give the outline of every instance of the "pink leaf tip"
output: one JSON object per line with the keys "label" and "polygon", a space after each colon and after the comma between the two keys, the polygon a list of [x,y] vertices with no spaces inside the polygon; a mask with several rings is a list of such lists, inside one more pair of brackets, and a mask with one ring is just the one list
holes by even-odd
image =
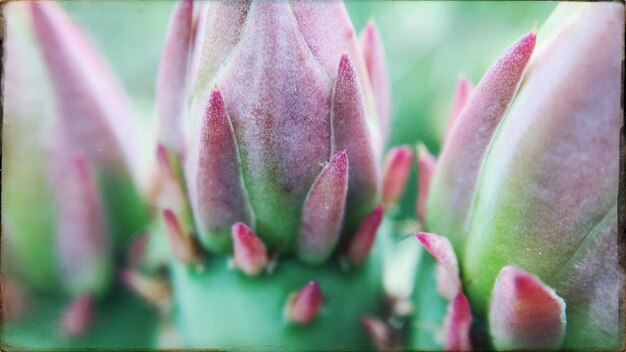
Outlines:
{"label": "pink leaf tip", "polygon": [[322,301],[323,299],[321,289],[316,281],[309,281],[301,290],[289,296],[284,313],[285,317],[288,321],[302,324],[306,324],[315,318],[319,313],[322,306]]}
{"label": "pink leaf tip", "polygon": [[346,258],[351,264],[356,265],[362,264],[367,258],[373,246],[378,228],[383,219],[384,209],[383,205],[379,205],[367,215],[360,225],[350,242],[346,256]]}
{"label": "pink leaf tip", "polygon": [[410,147],[406,146],[391,148],[386,158],[383,167],[383,202],[387,205],[395,204],[401,196],[406,184],[411,168],[413,157],[413,153]]}
{"label": "pink leaf tip", "polygon": [[253,276],[258,274],[268,265],[268,257],[265,245],[258,236],[256,236],[252,230],[242,222],[237,222],[232,227],[232,237],[234,246],[233,259],[236,266],[248,275]]}
{"label": "pink leaf tip", "polygon": [[466,297],[462,292],[458,292],[448,306],[448,310],[445,318],[444,319],[444,327],[443,334],[445,350],[448,351],[467,351],[471,350],[470,332],[472,317],[469,303]]}
{"label": "pink leaf tip", "polygon": [[93,320],[94,310],[94,298],[92,294],[83,294],[74,298],[64,313],[61,320],[60,325],[61,332],[68,337],[72,338],[77,337],[85,333],[89,328]]}
{"label": "pink leaf tip", "polygon": [[563,299],[557,295],[553,289],[547,286],[537,277],[513,266],[506,266],[500,272],[496,280],[492,294],[490,304],[489,319],[490,331],[496,348],[521,350],[534,349],[558,349],[563,341],[566,326],[565,303]]}
{"label": "pink leaf tip", "polygon": [[461,288],[461,282],[459,276],[459,271],[457,258],[455,253],[449,240],[442,236],[434,234],[422,232],[418,232],[417,237],[426,250],[431,254],[438,264],[437,269],[437,288],[439,293],[444,297],[450,301],[454,299]]}
{"label": "pink leaf tip", "polygon": [[418,196],[417,207],[416,205],[418,219],[424,224],[426,220],[427,202],[430,185],[432,177],[435,171],[437,160],[431,155],[423,144],[419,144],[417,148],[418,184]]}
{"label": "pink leaf tip", "polygon": [[374,317],[365,316],[361,317],[361,321],[368,333],[373,343],[379,351],[383,351],[396,350],[398,346],[398,342],[394,333],[394,329],[388,324],[381,320]]}
{"label": "pink leaf tip", "polygon": [[461,111],[467,102],[473,90],[473,84],[467,78],[464,74],[460,74],[458,78],[457,84],[454,96],[451,110],[450,115],[448,119],[444,140],[445,141],[448,137],[453,126],[457,120],[458,116],[460,116]]}

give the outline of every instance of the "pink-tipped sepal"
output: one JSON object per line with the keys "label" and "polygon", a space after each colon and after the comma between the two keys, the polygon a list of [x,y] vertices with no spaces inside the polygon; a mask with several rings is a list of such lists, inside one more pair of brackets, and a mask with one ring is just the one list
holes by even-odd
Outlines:
{"label": "pink-tipped sepal", "polygon": [[458,292],[448,306],[448,310],[444,319],[443,330],[442,332],[443,336],[444,347],[446,351],[467,351],[471,350],[470,330],[472,319],[470,306],[466,297],[462,292]]}
{"label": "pink-tipped sepal", "polygon": [[287,321],[299,324],[304,324],[308,323],[318,316],[322,307],[323,299],[321,289],[316,281],[310,281],[299,291],[290,295],[284,309],[284,316]]}
{"label": "pink-tipped sepal", "polygon": [[388,206],[394,205],[401,197],[405,187],[411,168],[414,154],[410,147],[406,146],[399,146],[391,149],[388,153],[383,165],[383,196],[382,194],[383,203]]}
{"label": "pink-tipped sepal", "polygon": [[150,277],[138,271],[132,270],[123,270],[119,272],[120,281],[139,296],[159,309],[164,312],[168,310],[171,305],[171,295],[169,286],[166,280],[158,277]]}
{"label": "pink-tipped sepal", "polygon": [[250,276],[258,275],[261,271],[267,267],[268,263],[268,256],[265,244],[262,241],[248,226],[241,222],[237,222],[232,227],[233,253],[233,262],[235,266],[245,273]]}
{"label": "pink-tipped sepal", "polygon": [[175,257],[184,263],[188,265],[198,264],[200,260],[199,249],[197,244],[192,237],[190,233],[183,228],[179,219],[171,209],[165,209],[162,214],[166,230],[171,248]]}
{"label": "pink-tipped sepal", "polygon": [[350,242],[345,257],[351,265],[359,265],[366,261],[372,249],[376,236],[377,231],[382,221],[384,213],[384,209],[383,205],[379,205],[363,220]]}
{"label": "pink-tipped sepal", "polygon": [[416,206],[418,219],[423,225],[426,220],[427,202],[430,185],[432,177],[435,171],[437,161],[433,155],[429,153],[429,152],[423,144],[419,144],[417,148],[418,185],[418,197]]}
{"label": "pink-tipped sepal", "polygon": [[461,288],[461,282],[459,276],[459,269],[456,255],[449,240],[445,237],[435,234],[422,232],[418,232],[416,236],[425,249],[430,253],[437,262],[436,273],[437,289],[440,294],[449,301],[454,300]]}
{"label": "pink-tipped sepal", "polygon": [[93,295],[89,293],[82,294],[74,298],[66,310],[65,310],[61,319],[59,327],[63,335],[70,338],[74,338],[83,335],[89,328],[93,321],[95,312],[95,299]]}
{"label": "pink-tipped sepal", "polygon": [[471,96],[473,89],[473,85],[464,74],[460,74],[458,78],[450,114],[447,123],[447,125],[443,140],[446,141],[449,135],[452,128],[456,122],[462,110]]}

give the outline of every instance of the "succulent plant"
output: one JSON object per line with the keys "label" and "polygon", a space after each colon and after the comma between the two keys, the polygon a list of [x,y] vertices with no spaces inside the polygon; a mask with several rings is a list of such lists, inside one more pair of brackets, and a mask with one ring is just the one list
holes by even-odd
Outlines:
{"label": "succulent plant", "polygon": [[[624,31],[624,5],[615,3],[590,4],[560,4],[539,34],[540,46],[534,51],[536,34],[532,32],[522,37],[499,57],[472,91],[467,81],[460,79],[453,120],[440,155],[436,161],[422,148],[419,157],[421,215],[426,233],[418,233],[419,240],[437,263],[436,289],[442,296],[440,307],[448,307],[443,330],[444,346],[450,350],[493,347],[497,349],[617,349],[623,342],[623,331],[619,322],[619,297],[624,278],[618,267],[617,244],[617,211],[619,132],[623,122],[620,94]],[[422,306],[430,298],[416,287],[415,304]],[[420,347],[420,325],[414,324],[412,344]],[[430,275],[424,268],[420,275]]]}

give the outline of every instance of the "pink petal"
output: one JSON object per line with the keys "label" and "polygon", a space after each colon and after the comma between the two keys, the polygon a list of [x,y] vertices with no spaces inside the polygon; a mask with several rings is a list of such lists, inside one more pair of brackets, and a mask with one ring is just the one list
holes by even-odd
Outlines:
{"label": "pink petal", "polygon": [[426,218],[428,193],[430,188],[430,183],[436,167],[437,160],[431,155],[423,144],[419,144],[417,149],[418,157],[418,196],[417,207],[416,205],[418,220],[423,224],[425,224]]}
{"label": "pink petal", "polygon": [[57,249],[63,277],[72,292],[79,293],[101,291],[107,288],[112,272],[111,243],[110,235],[107,230],[105,215],[94,177],[90,167],[83,156],[77,156],[70,160],[66,160],[66,175],[62,182],[56,185],[55,190],[58,196],[57,233]]}
{"label": "pink petal", "polygon": [[300,290],[290,296],[285,307],[285,317],[288,321],[300,324],[306,324],[315,318],[319,313],[321,309],[323,301],[322,293],[318,283],[314,281],[310,281]]}
{"label": "pink petal", "polygon": [[239,157],[235,138],[229,118],[224,108],[224,101],[219,91],[214,89],[208,102],[206,109],[200,119],[196,137],[192,142],[192,148],[188,160],[187,176],[190,200],[200,241],[204,246],[211,250],[224,251],[231,247],[230,234],[230,228],[232,224],[238,221],[250,222],[252,217],[247,201],[239,164]]}
{"label": "pink petal", "polygon": [[400,198],[405,187],[411,168],[413,157],[413,153],[410,147],[406,146],[401,146],[390,149],[383,165],[383,202],[387,205],[395,204]]}
{"label": "pink petal", "polygon": [[371,136],[368,129],[360,82],[350,58],[345,53],[340,59],[337,78],[333,92],[331,117],[332,135],[331,150],[335,152],[345,150],[349,158],[352,171],[349,178],[347,208],[354,210],[348,217],[348,227],[356,227],[371,210],[377,200],[379,185],[379,179],[377,161],[374,154]]}
{"label": "pink petal", "polygon": [[63,334],[69,337],[77,337],[83,334],[88,330],[94,319],[94,306],[95,302],[94,297],[90,294],[82,294],[73,299],[69,306],[65,311],[60,324],[60,328]]}
{"label": "pink petal", "polygon": [[417,237],[426,250],[431,254],[438,264],[437,277],[437,284],[438,292],[444,297],[450,301],[452,301],[460,290],[461,286],[457,257],[451,245],[449,240],[445,237],[430,233],[418,232]]}
{"label": "pink petal", "polygon": [[304,202],[300,227],[297,240],[297,250],[299,258],[307,262],[319,264],[325,261],[332,253],[337,243],[344,217],[344,212],[348,187],[349,169],[347,156],[345,152],[338,152],[323,169],[313,184]]}
{"label": "pink petal", "polygon": [[446,130],[443,140],[447,141],[448,138],[453,127],[470,97],[474,88],[471,82],[467,78],[464,74],[460,74],[458,78],[457,84],[454,96],[450,115],[448,119]]}
{"label": "pink petal", "polygon": [[138,180],[140,167],[137,145],[138,130],[129,103],[120,83],[116,79],[114,74],[80,28],[54,2],[31,1],[31,7],[35,31],[56,95],[61,136],[71,149],[83,151],[87,158],[108,171],[129,167],[133,176]]}
{"label": "pink petal", "polygon": [[367,259],[373,246],[378,228],[382,220],[384,212],[384,206],[379,205],[363,220],[353,237],[351,238],[346,255],[346,259],[353,265],[360,265]]}
{"label": "pink petal", "polygon": [[491,296],[489,316],[490,331],[496,348],[510,350],[547,349],[558,349],[562,343],[565,333],[566,320],[565,315],[565,302],[549,287],[545,285],[535,276],[513,266],[507,266],[500,271]]}
{"label": "pink petal", "polygon": [[458,292],[448,306],[448,310],[445,318],[444,319],[444,328],[443,332],[445,351],[468,351],[472,349],[471,345],[470,334],[471,323],[472,319],[470,306],[468,300],[462,292]]}
{"label": "pink petal", "polygon": [[433,221],[427,221],[430,230],[446,234],[455,244],[464,238],[463,227],[476,187],[478,174],[486,150],[499,123],[504,116],[517,90],[535,45],[536,33],[533,31],[523,36],[503,53],[491,66],[480,81],[461,113],[445,144],[437,165],[430,190],[428,216]]}
{"label": "pink petal", "polygon": [[187,101],[186,96],[187,91],[186,84],[192,29],[193,0],[181,0],[176,4],[171,16],[165,40],[164,49],[159,70],[156,96],[158,123],[158,140],[166,147],[176,152],[178,156],[183,155],[184,144],[183,137],[183,121],[184,105]]}
{"label": "pink petal", "polygon": [[368,74],[374,95],[378,120],[378,124],[384,141],[388,139],[389,134],[390,116],[391,111],[390,100],[390,87],[388,81],[388,76],[385,55],[381,37],[377,27],[373,21],[369,21],[360,34],[360,42],[363,55]]}
{"label": "pink petal", "polygon": [[266,248],[264,244],[254,233],[251,229],[239,221],[232,226],[232,235],[234,246],[233,256],[235,265],[247,274],[253,276],[261,272],[268,265],[268,257]]}

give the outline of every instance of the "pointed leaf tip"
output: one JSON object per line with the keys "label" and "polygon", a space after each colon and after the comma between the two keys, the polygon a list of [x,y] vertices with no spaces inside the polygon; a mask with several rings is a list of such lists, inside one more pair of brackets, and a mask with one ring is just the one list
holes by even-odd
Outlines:
{"label": "pointed leaf tip", "polygon": [[394,332],[393,328],[388,324],[381,320],[375,317],[363,316],[361,318],[361,322],[367,331],[373,343],[379,351],[384,351],[395,350],[398,346]]}
{"label": "pointed leaf tip", "polygon": [[350,242],[346,256],[346,258],[352,265],[360,265],[367,259],[373,246],[378,228],[383,219],[384,209],[383,205],[379,205],[363,220]]}
{"label": "pointed leaf tip", "polygon": [[288,321],[300,324],[306,324],[315,318],[319,313],[322,306],[323,300],[321,289],[316,281],[310,281],[301,290],[289,296],[285,309],[285,317]]}
{"label": "pointed leaf tip", "polygon": [[119,273],[120,281],[133,291],[139,296],[158,308],[165,310],[170,306],[171,297],[168,283],[164,279],[149,277],[134,270],[122,269]]}
{"label": "pointed leaf tip", "polygon": [[93,320],[94,310],[94,297],[90,294],[83,294],[74,298],[67,309],[65,311],[60,322],[60,328],[62,333],[67,337],[74,338],[84,334],[89,328]]}
{"label": "pointed leaf tip", "polygon": [[448,310],[445,318],[444,319],[444,329],[443,334],[445,350],[448,351],[467,351],[471,350],[470,330],[472,318],[470,305],[466,297],[462,292],[458,292],[448,306]]}
{"label": "pointed leaf tip", "polygon": [[406,184],[411,168],[413,157],[413,153],[410,147],[406,146],[401,146],[390,149],[383,166],[383,202],[387,205],[395,204],[401,196]]}
{"label": "pointed leaf tip", "polygon": [[184,263],[189,265],[197,263],[199,259],[197,254],[195,245],[189,233],[186,232],[181,225],[177,215],[170,209],[164,209],[162,213],[168,237],[174,256]]}
{"label": "pointed leaf tip", "polygon": [[564,337],[566,328],[565,303],[563,299],[557,295],[553,289],[543,284],[539,278],[513,266],[506,266],[500,272],[495,283],[490,302],[489,320],[490,330],[496,348],[509,350],[548,349],[556,349],[560,347]]}
{"label": "pointed leaf tip", "polygon": [[241,222],[237,222],[232,227],[232,237],[234,246],[233,259],[236,266],[248,275],[253,276],[258,274],[268,265],[268,257],[265,245],[257,235],[247,226]]}
{"label": "pointed leaf tip", "polygon": [[461,282],[459,276],[459,269],[456,255],[449,240],[442,236],[430,233],[421,232],[417,232],[417,238],[428,252],[433,256],[437,263],[437,288],[439,293],[444,297],[450,301],[454,299],[461,288]]}
{"label": "pointed leaf tip", "polygon": [[418,194],[417,207],[416,205],[418,220],[425,225],[427,209],[427,203],[431,179],[435,171],[437,160],[431,155],[423,144],[417,146],[417,152],[418,156],[417,160],[418,172]]}
{"label": "pointed leaf tip", "polygon": [[461,73],[459,75],[455,92],[453,99],[451,111],[448,120],[445,134],[444,135],[444,142],[447,140],[449,135],[452,128],[456,122],[462,110],[466,104],[473,90],[473,85],[465,75]]}
{"label": "pointed leaf tip", "polygon": [[332,253],[338,240],[344,216],[344,212],[348,187],[349,167],[348,158],[345,151],[339,151],[322,170],[311,187],[304,203],[297,242],[298,256],[304,261],[315,264],[324,262]]}

